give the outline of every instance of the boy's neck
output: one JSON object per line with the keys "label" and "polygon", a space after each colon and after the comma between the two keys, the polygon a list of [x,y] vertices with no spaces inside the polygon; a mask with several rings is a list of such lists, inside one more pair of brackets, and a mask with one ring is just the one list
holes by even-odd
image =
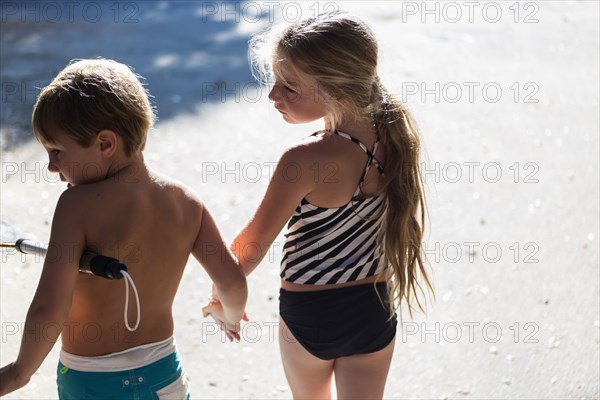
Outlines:
{"label": "boy's neck", "polygon": [[144,160],[143,154],[140,152],[128,157],[124,157],[118,160],[113,161],[113,162],[109,167],[106,174],[105,179],[113,178],[117,178],[121,176],[127,176],[128,178],[138,174],[142,171],[147,169]]}

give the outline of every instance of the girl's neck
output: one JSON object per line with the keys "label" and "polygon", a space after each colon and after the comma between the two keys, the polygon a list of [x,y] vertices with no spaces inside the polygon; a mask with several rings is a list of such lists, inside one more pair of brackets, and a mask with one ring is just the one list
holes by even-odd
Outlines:
{"label": "girl's neck", "polygon": [[[347,119],[342,120],[337,123],[335,128],[337,131],[341,131],[347,133],[360,140],[366,142],[370,141],[376,134],[376,132],[372,122],[370,118],[355,118],[351,120]],[[330,131],[331,124],[329,119],[325,116],[325,129]]]}

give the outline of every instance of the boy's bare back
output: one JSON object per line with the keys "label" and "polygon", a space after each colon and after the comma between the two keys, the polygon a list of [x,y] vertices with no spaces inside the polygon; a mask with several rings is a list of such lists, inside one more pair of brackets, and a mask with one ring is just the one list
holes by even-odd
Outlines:
{"label": "boy's bare back", "polygon": [[[70,353],[89,356],[100,355],[118,351],[141,344],[159,341],[173,334],[172,304],[188,258],[196,245],[201,249],[203,245],[198,237],[201,231],[203,206],[195,196],[180,184],[149,171],[141,160],[126,167],[113,176],[99,182],[72,187],[63,194],[57,207],[57,215],[63,207],[73,223],[69,230],[80,230],[85,239],[86,248],[97,253],[116,258],[125,263],[139,293],[141,312],[140,326],[132,333],[125,328],[123,315],[125,300],[124,281],[112,281],[85,274],[77,274],[68,329],[63,329],[62,340],[63,348]],[[135,321],[136,315],[134,304],[130,300],[129,321]]]}

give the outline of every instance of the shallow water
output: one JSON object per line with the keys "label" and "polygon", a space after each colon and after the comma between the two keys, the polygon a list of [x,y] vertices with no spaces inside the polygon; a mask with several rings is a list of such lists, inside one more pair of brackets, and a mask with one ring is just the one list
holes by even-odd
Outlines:
{"label": "shallow water", "polygon": [[39,91],[72,59],[101,57],[114,59],[131,66],[137,73],[146,78],[146,86],[152,95],[159,119],[166,119],[182,114],[194,112],[205,103],[229,100],[245,87],[253,84],[246,56],[248,35],[263,26],[269,17],[253,14],[267,12],[266,8],[246,8],[246,13],[235,15],[242,10],[240,2],[151,1],[129,2],[38,2],[2,2],[2,22],[0,26],[1,68],[0,72],[2,107],[0,115],[0,143],[3,149],[10,149],[32,138],[30,124],[31,112]]}

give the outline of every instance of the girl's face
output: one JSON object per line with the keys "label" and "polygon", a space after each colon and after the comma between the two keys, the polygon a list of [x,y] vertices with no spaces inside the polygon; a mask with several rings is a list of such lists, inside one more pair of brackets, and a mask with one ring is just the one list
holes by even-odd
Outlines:
{"label": "girl's face", "polygon": [[282,115],[285,121],[293,124],[308,123],[324,117],[326,114],[325,100],[318,92],[316,83],[308,83],[300,80],[293,76],[277,76],[275,84],[269,94],[269,99],[273,102],[275,107]]}

